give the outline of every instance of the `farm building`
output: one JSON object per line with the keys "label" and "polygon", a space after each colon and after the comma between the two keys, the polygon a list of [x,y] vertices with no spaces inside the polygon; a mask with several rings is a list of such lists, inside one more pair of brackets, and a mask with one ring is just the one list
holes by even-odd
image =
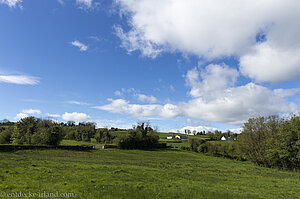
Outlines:
{"label": "farm building", "polygon": [[225,141],[226,140],[236,140],[232,137],[227,137],[223,136],[222,135],[221,140]]}
{"label": "farm building", "polygon": [[167,136],[167,139],[174,139],[176,137],[174,136]]}
{"label": "farm building", "polygon": [[176,134],[175,139],[188,139],[188,137],[187,136],[183,136],[177,135]]}

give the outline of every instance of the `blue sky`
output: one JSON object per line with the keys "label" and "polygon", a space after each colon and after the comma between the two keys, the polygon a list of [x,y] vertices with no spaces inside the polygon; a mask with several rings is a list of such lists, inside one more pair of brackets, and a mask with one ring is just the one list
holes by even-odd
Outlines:
{"label": "blue sky", "polygon": [[128,128],[137,121],[149,121],[162,131],[177,130],[188,128],[199,130],[217,128],[223,130],[240,128],[249,117],[276,114],[283,116],[299,112],[300,42],[299,14],[300,4],[297,0],[279,1],[275,3],[268,1],[247,1],[243,3],[236,1],[187,1],[166,0],[162,1],[132,0],[117,0],[113,1],[95,0],[47,0],[43,1],[15,0],[0,0],[0,117],[14,121],[29,115],[45,118],[50,117],[59,121],[94,121],[100,126]]}

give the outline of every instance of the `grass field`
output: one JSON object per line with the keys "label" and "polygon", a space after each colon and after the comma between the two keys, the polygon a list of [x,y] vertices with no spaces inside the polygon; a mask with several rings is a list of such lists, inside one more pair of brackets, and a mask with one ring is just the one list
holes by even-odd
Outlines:
{"label": "grass field", "polygon": [[12,153],[0,152],[0,189],[2,193],[19,192],[47,192],[74,193],[76,198],[153,198],[229,198],[288,198],[295,199],[300,198],[300,173],[289,172],[255,166],[249,162],[242,162],[226,159],[206,156],[201,154],[173,149],[153,151],[125,150],[112,149],[99,151],[83,152],[59,150],[19,151]]}
{"label": "grass field", "polygon": [[83,146],[81,145],[85,146],[83,145],[88,146],[95,146],[97,148],[103,148],[101,147],[105,144],[100,144],[95,141],[93,137],[91,141],[91,142],[78,141],[72,140],[62,140],[60,144],[61,145],[77,146],[75,145]]}

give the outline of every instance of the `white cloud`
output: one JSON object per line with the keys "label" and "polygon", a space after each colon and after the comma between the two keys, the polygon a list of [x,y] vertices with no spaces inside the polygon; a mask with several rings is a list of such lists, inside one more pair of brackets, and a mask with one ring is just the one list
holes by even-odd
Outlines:
{"label": "white cloud", "polygon": [[86,51],[88,48],[88,46],[82,43],[77,40],[74,41],[70,43],[72,44],[72,45],[77,47],[81,50],[79,51]]}
{"label": "white cloud", "polygon": [[115,113],[119,113],[128,114],[136,117],[153,116],[158,116],[171,118],[179,115],[177,106],[172,104],[165,104],[164,106],[155,104],[146,105],[132,104],[131,104],[127,101],[122,99],[118,99],[114,100],[110,99],[111,103],[103,106],[97,106],[93,108],[104,110]]}
{"label": "white cloud", "polygon": [[14,119],[17,120],[19,120],[23,118],[28,117],[28,114],[24,113],[20,112],[22,113],[18,113],[15,117]]}
{"label": "white cloud", "polygon": [[18,5],[21,9],[22,8],[22,4],[21,6],[22,0],[0,0],[0,3],[5,4],[12,8],[13,7],[17,7]]}
{"label": "white cloud", "polygon": [[180,129],[167,131],[170,132],[179,133],[184,134],[185,132],[185,130],[190,130],[192,134],[193,132],[194,131],[199,132],[203,131],[208,132],[208,131],[215,132],[213,131],[217,130],[217,128],[204,126],[186,126]]}
{"label": "white cloud", "polygon": [[16,84],[25,85],[35,85],[39,83],[39,78],[31,76],[21,75],[0,75],[0,82]]}
{"label": "white cloud", "polygon": [[238,134],[242,132],[243,128],[237,128],[233,129],[229,129],[230,131],[234,133],[238,133]]}
{"label": "white cloud", "polygon": [[187,73],[186,78],[187,83],[191,88],[190,94],[194,98],[186,102],[181,102],[176,105],[169,103],[164,105],[152,104],[145,105],[135,104],[131,104],[127,101],[122,99],[111,100],[111,103],[103,106],[94,107],[100,109],[115,113],[122,113],[131,115],[136,117],[147,116],[173,117],[184,116],[209,121],[221,122],[240,125],[252,117],[277,114],[294,113],[300,110],[299,105],[287,101],[287,97],[295,95],[300,89],[276,89],[272,90],[260,85],[251,82],[247,84],[235,87],[234,83],[239,73],[236,69],[232,69],[224,65],[209,65],[203,70],[193,69]]}
{"label": "white cloud", "polygon": [[142,55],[154,58],[162,52],[180,52],[184,55],[193,54],[207,59],[207,60],[234,56],[241,61],[240,67],[243,74],[260,82],[269,81],[283,81],[293,79],[299,79],[300,75],[300,6],[300,1],[296,0],[243,0],[245,1],[235,0],[228,1],[220,0],[163,0],[159,1],[137,0],[114,0],[119,7],[120,14],[127,17],[129,30],[125,32],[121,26],[115,26],[115,30],[121,41],[121,46],[125,48],[129,53],[133,51],[141,51]]}
{"label": "white cloud", "polygon": [[90,116],[84,113],[80,113],[74,112],[70,113],[66,112],[62,115],[62,119],[68,121],[82,122],[87,121],[90,119]]}
{"label": "white cloud", "polygon": [[79,8],[84,9],[88,9],[92,8],[93,0],[76,0],[76,2],[79,7]]}
{"label": "white cloud", "polygon": [[[275,11],[280,11],[273,1],[266,0],[258,1],[249,0],[242,2],[238,0],[229,1],[215,0],[206,0],[202,1],[194,0],[187,1],[181,0],[165,0],[159,1],[137,0],[116,0],[120,8],[121,13],[128,16],[128,23],[132,28],[125,34],[121,28],[117,28],[117,33],[120,37],[124,45],[129,51],[136,50],[141,50],[144,55],[151,56],[155,56],[162,51],[171,51],[178,50],[182,52],[192,53],[200,56],[211,57],[215,57],[226,56],[234,54],[239,54],[240,51],[244,51],[246,47],[254,43],[256,34],[268,24],[273,22],[271,14]],[[288,3],[283,2],[278,4],[283,5]]]}
{"label": "white cloud", "polygon": [[[204,71],[203,69],[200,73],[197,69],[197,68],[188,71],[186,77],[186,81],[187,85],[191,87],[190,95],[194,97],[203,97],[205,96],[207,98],[209,94],[213,99],[215,96],[215,92],[218,92],[227,88],[234,85],[236,81],[236,79],[239,75],[238,71],[235,69],[230,68],[226,65],[224,64],[220,66],[221,65],[215,65],[211,64],[206,67]],[[202,80],[203,81],[199,81],[199,76]]]}
{"label": "white cloud", "polygon": [[144,102],[155,103],[159,101],[155,98],[155,97],[151,95],[149,96],[142,94],[135,94],[135,95],[140,102]]}
{"label": "white cloud", "polygon": [[252,83],[235,87],[234,83],[238,75],[238,70],[232,69],[225,65],[209,65],[201,72],[196,69],[189,71],[186,76],[186,81],[191,87],[191,95],[195,99],[179,104],[183,111],[184,115],[195,118],[211,121],[222,122],[234,124],[241,124],[251,117],[255,117],[261,115],[268,115],[291,112],[297,112],[300,106],[293,103],[289,103],[285,98],[293,95],[300,90],[298,89],[278,89],[272,90],[262,86]]}
{"label": "white cloud", "polygon": [[143,55],[146,56],[148,56],[154,58],[160,53],[163,51],[159,49],[158,48],[154,43],[150,41],[146,41],[141,38],[142,37],[138,31],[131,31],[128,33],[124,33],[123,29],[119,26],[115,26],[114,28],[117,36],[121,39],[122,43],[122,45],[121,46],[127,50],[129,54],[134,51],[139,50],[141,50]]}
{"label": "white cloud", "polygon": [[114,95],[120,97],[126,94],[131,94],[135,96],[136,96],[136,95],[138,91],[139,90],[134,89],[136,88],[131,88],[125,89],[127,88],[121,88],[120,90],[116,90],[114,93]]}
{"label": "white cloud", "polygon": [[247,76],[260,82],[267,81],[274,82],[287,80],[294,79],[300,79],[300,47],[295,48],[291,47],[285,48],[287,47],[274,46],[269,42],[265,42],[259,44],[254,47],[252,52],[251,52],[240,57],[240,68],[242,73]]}
{"label": "white cloud", "polygon": [[40,110],[36,109],[24,109],[24,110],[16,115],[14,119],[17,120],[27,117],[31,115],[38,115],[42,113]]}
{"label": "white cloud", "polygon": [[26,109],[21,111],[24,113],[29,114],[41,114],[42,112],[40,110],[36,109]]}
{"label": "white cloud", "polygon": [[78,105],[89,105],[89,104],[85,102],[81,102],[73,100],[69,101],[66,101],[66,103]]}
{"label": "white cloud", "polygon": [[46,115],[53,118],[57,118],[61,116],[58,114],[54,114],[46,113]]}

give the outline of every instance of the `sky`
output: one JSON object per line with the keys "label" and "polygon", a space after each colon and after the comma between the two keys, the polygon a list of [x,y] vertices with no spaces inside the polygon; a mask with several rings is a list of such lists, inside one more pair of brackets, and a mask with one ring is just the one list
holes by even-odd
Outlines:
{"label": "sky", "polygon": [[140,121],[148,121],[160,131],[183,131],[187,128],[194,130],[239,130],[248,119],[252,117],[275,115],[282,117],[300,113],[300,0],[161,0],[45,0],[41,1],[23,0],[0,0],[0,118],[16,121],[28,116],[33,116],[65,122],[70,120],[78,122],[90,121],[96,123],[98,127],[111,127],[128,128]]}

